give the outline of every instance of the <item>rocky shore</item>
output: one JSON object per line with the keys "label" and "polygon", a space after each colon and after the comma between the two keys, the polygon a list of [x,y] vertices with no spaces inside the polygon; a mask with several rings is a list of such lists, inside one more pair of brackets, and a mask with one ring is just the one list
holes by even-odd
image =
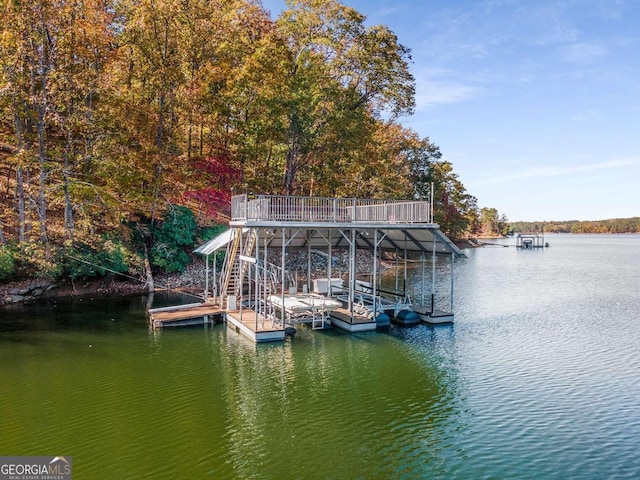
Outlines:
{"label": "rocky shore", "polygon": [[[91,277],[73,280],[64,278],[54,280],[34,279],[0,284],[0,305],[33,301],[40,298],[60,297],[91,294],[95,293],[107,295],[126,295],[143,293],[147,291],[144,278],[139,281],[130,278],[111,274],[101,277]],[[195,292],[203,290],[205,281],[205,260],[200,257],[194,257],[192,262],[182,273],[155,275],[154,280],[155,290],[178,290]],[[288,251],[286,261],[288,270],[295,275],[299,283],[307,281],[308,258],[306,251]],[[328,256],[325,252],[313,251],[311,257],[311,278],[327,277]],[[348,272],[348,251],[336,251],[332,256],[332,277],[346,276]],[[371,274],[371,253],[359,250],[356,260],[356,270],[359,275]],[[281,252],[270,253],[268,262],[281,266]],[[382,260],[381,268],[391,268],[394,264],[393,260]]]}

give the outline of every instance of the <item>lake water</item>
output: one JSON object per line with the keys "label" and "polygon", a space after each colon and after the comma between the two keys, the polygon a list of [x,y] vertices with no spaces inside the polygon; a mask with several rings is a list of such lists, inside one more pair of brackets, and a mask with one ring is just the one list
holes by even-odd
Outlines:
{"label": "lake water", "polygon": [[[257,346],[223,326],[157,331],[147,330],[144,297],[80,298],[0,309],[0,455],[72,455],[75,478],[185,478],[286,478],[627,479],[640,478],[640,235],[548,235],[549,249],[529,251],[495,246],[466,251],[468,259],[457,259],[454,307],[457,323],[447,326],[392,327],[389,333],[346,334],[336,330],[322,332],[300,329],[297,336],[280,344]],[[448,293],[448,265],[443,263],[442,293]],[[158,303],[176,302],[177,298],[157,297]]]}

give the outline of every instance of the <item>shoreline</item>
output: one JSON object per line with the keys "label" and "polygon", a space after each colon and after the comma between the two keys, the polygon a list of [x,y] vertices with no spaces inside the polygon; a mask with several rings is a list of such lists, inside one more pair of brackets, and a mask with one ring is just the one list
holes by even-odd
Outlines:
{"label": "shoreline", "polygon": [[[84,277],[73,280],[69,278],[60,278],[55,280],[39,279],[26,279],[0,284],[0,306],[31,302],[40,299],[70,297],[94,294],[107,295],[124,295],[147,294],[146,280],[142,279],[137,283],[129,278],[115,274],[109,274],[101,277]],[[154,275],[154,292],[171,291],[191,293],[204,291],[205,275],[205,260],[200,257],[194,257],[192,262],[184,271],[179,273]],[[307,262],[306,253],[292,252],[288,254],[289,270],[294,273],[299,282],[306,282],[306,274]],[[311,278],[326,276],[327,259],[319,254],[313,254],[312,259]],[[343,252],[335,255],[333,259],[333,276],[342,276],[347,270],[347,255]],[[371,256],[363,250],[357,254],[357,274],[368,274]],[[380,266],[384,271],[392,268],[396,264],[391,260],[383,260]],[[274,264],[280,264],[280,257],[276,254],[271,257]]]}
{"label": "shoreline", "polygon": [[[124,295],[147,294],[146,282],[142,280],[138,282],[112,273],[101,277],[86,277],[74,279],[66,278],[60,278],[55,280],[39,279],[25,279],[0,284],[0,306],[21,303],[25,303],[41,299],[70,297],[94,294],[107,295]],[[193,262],[184,272],[173,274],[161,274],[154,276],[155,291],[192,291],[196,289],[203,289],[200,279],[204,279],[204,262]]]}
{"label": "shoreline", "polygon": [[[18,280],[0,283],[0,306],[34,301],[39,299],[71,297],[94,294],[107,295],[124,295],[147,294],[146,279],[141,279],[137,282],[126,275],[108,274],[102,277],[60,278],[54,280],[37,278]],[[169,274],[165,273],[154,275],[154,292],[171,291],[191,293],[204,291],[205,267],[205,258],[195,256],[183,272]],[[293,251],[287,254],[290,272],[294,273],[299,282],[306,282],[307,252]],[[313,252],[311,264],[311,278],[326,277],[327,265],[327,257],[320,252]],[[348,254],[342,250],[334,254],[332,261],[333,276],[344,276],[348,268]],[[371,252],[360,250],[357,255],[357,275],[370,274]],[[475,237],[455,242],[459,248],[477,248],[482,246]],[[395,268],[395,260],[387,258],[380,261],[379,266],[383,271]],[[281,261],[278,251],[271,258],[271,262],[279,265]]]}

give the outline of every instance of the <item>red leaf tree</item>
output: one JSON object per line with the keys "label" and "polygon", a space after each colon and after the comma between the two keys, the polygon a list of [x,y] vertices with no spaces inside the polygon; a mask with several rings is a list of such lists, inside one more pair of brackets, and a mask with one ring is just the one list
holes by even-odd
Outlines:
{"label": "red leaf tree", "polygon": [[243,177],[241,170],[232,165],[229,156],[223,155],[221,156],[197,157],[191,158],[191,168],[201,187],[196,189],[185,192],[185,199],[198,202],[199,210],[216,221],[226,221],[230,215],[231,188],[240,183]]}

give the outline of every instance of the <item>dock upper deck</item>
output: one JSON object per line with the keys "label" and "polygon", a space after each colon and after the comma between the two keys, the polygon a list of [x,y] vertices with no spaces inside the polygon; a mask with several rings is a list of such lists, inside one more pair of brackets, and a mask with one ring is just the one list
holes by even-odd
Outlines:
{"label": "dock upper deck", "polygon": [[433,224],[432,205],[426,201],[396,200],[384,200],[349,198],[305,197],[270,195],[260,195],[253,198],[246,194],[233,196],[231,207],[231,222],[237,224],[279,222],[333,224]]}
{"label": "dock upper deck", "polygon": [[[244,194],[232,196],[230,230],[211,240],[197,249],[196,253],[208,255],[219,249],[226,247],[236,234],[233,230],[244,232],[254,231],[261,237],[261,247],[266,240],[268,248],[281,248],[284,243],[288,247],[308,247],[316,249],[323,249],[330,245],[334,248],[346,248],[349,243],[344,232],[353,231],[358,248],[373,250],[377,239],[377,245],[380,250],[428,253],[434,250],[440,253],[454,253],[459,256],[466,256],[433,222],[433,205],[426,201],[398,200],[379,200],[348,198],[306,197],[269,195],[252,196]],[[285,229],[289,230],[285,239]]]}

